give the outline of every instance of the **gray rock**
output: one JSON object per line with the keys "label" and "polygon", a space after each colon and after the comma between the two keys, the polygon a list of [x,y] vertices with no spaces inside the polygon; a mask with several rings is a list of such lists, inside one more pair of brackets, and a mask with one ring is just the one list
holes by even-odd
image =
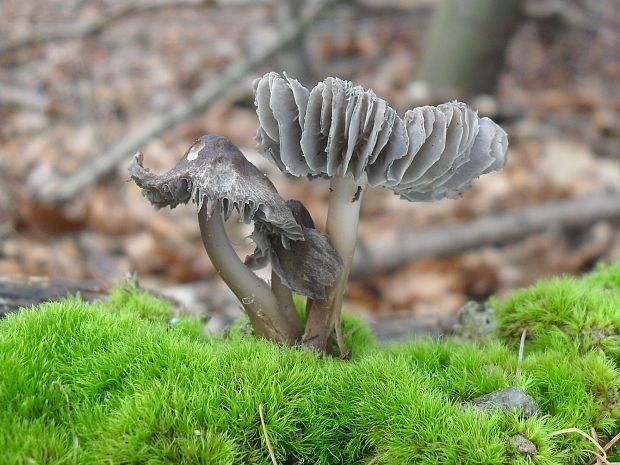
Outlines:
{"label": "gray rock", "polygon": [[493,335],[497,327],[496,312],[495,308],[487,304],[480,303],[473,301],[469,301],[460,308],[457,313],[457,322],[454,326],[453,331],[456,335],[463,337],[461,338],[472,340],[483,339]]}
{"label": "gray rock", "polygon": [[471,401],[471,405],[478,410],[496,410],[500,409],[506,412],[510,412],[514,409],[521,410],[523,418],[528,418],[541,412],[535,403],[534,399],[519,387],[508,387],[497,390],[474,399]]}
{"label": "gray rock", "polygon": [[517,434],[509,438],[510,442],[514,447],[519,454],[531,457],[537,455],[537,448],[535,444],[527,438],[521,434]]}

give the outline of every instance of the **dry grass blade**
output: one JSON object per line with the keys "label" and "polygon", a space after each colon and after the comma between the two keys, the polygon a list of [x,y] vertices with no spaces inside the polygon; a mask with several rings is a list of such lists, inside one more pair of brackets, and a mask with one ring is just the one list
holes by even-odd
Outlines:
{"label": "dry grass blade", "polygon": [[[336,321],[335,328],[336,338],[340,353],[341,357],[346,358],[348,354],[350,354],[345,344],[345,338],[342,332],[342,321]],[[339,320],[341,318],[336,318]]]}
{"label": "dry grass blade", "polygon": [[583,449],[584,453],[585,452],[591,453],[594,457],[591,459],[595,461],[596,465],[604,465],[602,464],[608,465],[609,463],[607,459],[600,454],[593,450],[589,449]]}
{"label": "dry grass blade", "polygon": [[343,340],[346,341],[351,335],[364,326],[363,324],[357,324],[348,330],[343,336]]}
{"label": "dry grass blade", "polygon": [[593,464],[598,460],[605,465],[616,465],[618,462],[609,462],[607,458],[606,451],[592,436],[577,428],[568,428],[566,429],[559,430],[550,434],[550,436],[555,436],[563,434],[572,433],[577,433],[584,437],[594,444],[596,448],[600,453],[590,450],[584,450],[587,452],[591,452],[595,457]]}
{"label": "dry grass blade", "polygon": [[275,457],[269,436],[267,430],[263,412],[263,405],[261,402],[259,405],[259,414],[264,435],[267,446],[273,465],[279,465]]}
{"label": "dry grass blade", "polygon": [[[603,450],[607,451],[617,443],[620,438],[620,433],[619,433],[615,436],[603,446]],[[599,459],[595,457],[595,458],[591,459],[586,465],[596,465]],[[618,462],[613,462],[616,463]]]}
{"label": "dry grass blade", "polygon": [[[620,465],[620,462],[611,462],[604,456],[603,456],[595,451],[587,449],[584,449],[585,452],[593,453],[594,457],[589,463],[592,462],[593,463],[603,465]],[[594,462],[591,461],[593,460]]]}
{"label": "dry grass blade", "polygon": [[527,332],[527,328],[524,328],[521,335],[519,350],[518,355],[518,359],[516,373],[516,378],[519,379],[521,375],[521,370],[524,353],[524,348],[526,337]]}
{"label": "dry grass blade", "polygon": [[73,459],[72,461],[74,465],[77,465],[77,460],[79,444],[79,440],[76,431],[72,415],[72,408],[70,400],[64,386],[58,381],[53,381],[51,385],[57,385],[60,389],[64,396],[66,400],[66,408],[68,420],[71,431],[73,442]]}
{"label": "dry grass blade", "polygon": [[606,452],[608,450],[615,445],[618,440],[620,440],[620,433],[619,433],[611,439],[603,448],[604,448]]}
{"label": "dry grass blade", "polygon": [[[594,451],[590,450],[587,451],[590,452],[594,455],[595,462],[596,460],[596,465],[602,465],[604,460],[605,461],[607,460],[599,454]],[[597,443],[599,443],[599,439],[596,431],[594,427],[592,425],[591,430],[591,435]]]}
{"label": "dry grass blade", "polygon": [[376,456],[366,465],[375,465],[381,457],[381,454],[380,454]]}

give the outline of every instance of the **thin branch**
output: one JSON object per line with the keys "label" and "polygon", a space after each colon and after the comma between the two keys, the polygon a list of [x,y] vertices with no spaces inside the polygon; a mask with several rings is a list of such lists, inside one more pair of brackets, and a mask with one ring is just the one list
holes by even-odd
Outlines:
{"label": "thin branch", "polygon": [[353,278],[360,278],[395,269],[414,259],[426,256],[444,256],[461,253],[484,246],[505,244],[519,240],[530,235],[543,232],[553,227],[568,228],[585,227],[601,220],[620,219],[620,192],[593,194],[574,199],[554,201],[526,207],[519,211],[494,214],[482,217],[465,223],[428,229],[410,234],[378,240],[359,247],[353,264],[352,273]]}
{"label": "thin branch", "polygon": [[[134,1],[122,2],[108,9],[95,18],[83,22],[63,23],[44,26],[30,34],[0,42],[0,54],[5,53],[36,44],[62,40],[83,38],[95,35],[116,22],[128,16],[155,10],[169,8],[204,6],[216,4],[216,0],[153,0],[143,1]],[[226,2],[232,6],[240,6],[264,4],[259,0],[254,0],[250,2]]]}
{"label": "thin branch", "polygon": [[88,301],[99,299],[105,299],[109,293],[109,289],[93,280],[54,278],[39,276],[32,276],[9,274],[0,274],[0,317],[9,312],[14,311],[21,307],[32,306],[43,302],[59,300],[71,295],[79,294],[83,300]]}
{"label": "thin branch", "polygon": [[78,456],[79,442],[72,416],[72,409],[70,400],[64,386],[58,381],[53,381],[51,385],[57,385],[60,389],[65,397],[66,403],[66,410],[69,424],[73,440],[73,464],[76,465]]}
{"label": "thin branch", "polygon": [[263,412],[263,405],[261,402],[259,405],[259,414],[263,431],[268,449],[273,465],[279,465],[275,457],[274,453],[269,436],[267,430]]}
{"label": "thin branch", "polygon": [[306,30],[326,7],[334,5],[342,0],[319,0],[310,4],[299,17],[298,21],[281,28],[279,37],[262,47],[256,54],[239,58],[219,73],[215,78],[200,86],[184,99],[172,105],[167,112],[149,118],[103,153],[80,167],[66,178],[47,185],[38,195],[42,199],[49,202],[66,202],[78,195],[100,177],[112,170],[120,162],[128,158],[146,143],[191,116],[203,110],[212,103],[220,98],[253,70],[265,62],[290,43]]}

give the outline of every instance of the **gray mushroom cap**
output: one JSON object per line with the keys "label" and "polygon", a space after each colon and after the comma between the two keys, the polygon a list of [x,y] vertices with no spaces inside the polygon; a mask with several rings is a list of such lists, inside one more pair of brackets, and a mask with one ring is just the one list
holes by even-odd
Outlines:
{"label": "gray mushroom cap", "polygon": [[130,176],[142,190],[143,194],[157,210],[167,206],[174,208],[191,200],[196,203],[199,211],[205,204],[208,218],[217,204],[221,206],[227,220],[234,209],[238,211],[243,221],[248,223],[252,220],[261,224],[262,228],[278,236],[284,245],[288,246],[289,240],[303,240],[303,233],[301,227],[295,220],[292,213],[269,179],[247,160],[236,146],[225,137],[211,134],[200,137],[185,153],[173,169],[159,177],[143,167],[143,154],[136,154],[129,169]]}
{"label": "gray mushroom cap", "polygon": [[343,269],[343,261],[328,236],[315,228],[311,216],[303,204],[297,200],[291,199],[286,202],[303,231],[304,240],[291,242],[288,248],[282,246],[280,242],[259,224],[255,224],[255,229],[251,236],[256,244],[256,252],[246,258],[245,262],[250,268],[257,269],[266,265],[267,261],[271,261],[272,269],[286,287],[299,294],[307,296],[315,300],[325,299],[327,295],[327,289],[333,286]]}
{"label": "gray mushroom cap", "polygon": [[460,102],[451,102],[436,106],[423,106],[407,111],[402,119],[383,99],[378,98],[373,92],[337,78],[329,77],[309,91],[294,79],[272,72],[254,81],[255,101],[260,124],[256,137],[259,152],[269,158],[283,171],[295,176],[314,176],[329,177],[349,174],[361,184],[387,187],[407,200],[428,201],[458,197],[471,186],[472,181],[484,173],[499,170],[504,165],[508,145],[506,132],[489,118],[479,118],[476,112]]}

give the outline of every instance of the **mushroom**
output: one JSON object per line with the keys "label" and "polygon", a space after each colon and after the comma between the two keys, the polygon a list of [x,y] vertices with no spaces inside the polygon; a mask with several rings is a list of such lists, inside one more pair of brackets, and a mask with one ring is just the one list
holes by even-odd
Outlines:
{"label": "mushroom", "polygon": [[343,262],[328,236],[315,228],[314,223],[308,211],[300,201],[292,199],[285,201],[295,219],[302,228],[304,241],[292,241],[288,247],[284,247],[277,237],[265,230],[261,223],[256,223],[254,231],[251,236],[257,246],[255,253],[247,258],[245,262],[252,270],[265,266],[267,257],[276,276],[286,288],[315,300],[325,299],[327,295],[327,289],[332,286],[342,272]]}
{"label": "mushroom", "polygon": [[359,211],[363,193],[367,186],[384,186],[408,201],[433,201],[461,196],[479,175],[498,170],[504,165],[508,143],[506,133],[489,118],[479,118],[476,112],[460,102],[451,102],[436,106],[424,106],[407,111],[402,119],[387,103],[372,92],[337,78],[329,77],[309,91],[294,79],[274,73],[269,73],[254,81],[255,101],[260,125],[256,137],[259,152],[269,158],[283,171],[294,176],[330,178],[330,197],[326,230],[344,262],[343,271],[325,301],[313,307],[314,311],[309,314],[303,340],[312,338],[317,349],[324,350],[334,325],[341,352],[345,352],[340,325],[340,308],[356,245]]}
{"label": "mushroom", "polygon": [[168,206],[172,208],[191,200],[196,203],[201,234],[204,246],[215,268],[243,305],[257,334],[280,343],[295,343],[301,334],[300,322],[295,310],[287,302],[281,303],[267,283],[255,275],[239,258],[231,245],[224,228],[224,223],[235,208],[245,223],[252,221],[272,242],[285,249],[290,248],[291,242],[304,240],[304,229],[297,222],[286,203],[279,195],[270,180],[245,158],[236,146],[227,139],[216,135],[205,135],[196,140],[173,169],[160,177],[143,168],[143,154],[136,154],[129,170],[131,177],[142,190],[144,195],[156,209]]}

